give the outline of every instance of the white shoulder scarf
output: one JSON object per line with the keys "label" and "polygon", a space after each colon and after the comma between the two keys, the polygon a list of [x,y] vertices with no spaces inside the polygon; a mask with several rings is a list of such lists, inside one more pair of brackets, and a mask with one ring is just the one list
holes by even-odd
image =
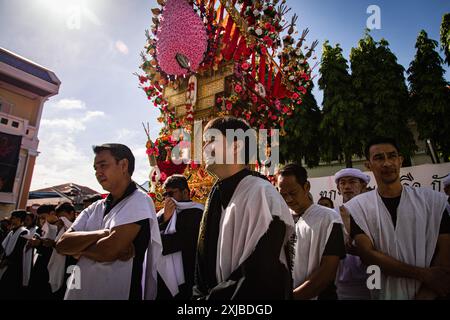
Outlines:
{"label": "white shoulder scarf", "polygon": [[[103,229],[111,229],[118,226],[133,223],[145,219],[150,219],[150,239],[144,261],[142,285],[143,291],[143,299],[155,299],[157,289],[157,276],[156,265],[161,255],[162,248],[160,235],[153,202],[149,196],[140,190],[135,190],[131,195],[118,203],[108,214],[104,217],[105,200],[96,202],[82,212],[72,226],[75,231],[91,231]],[[65,300],[125,300],[129,299],[133,260],[123,261],[118,260],[105,263],[96,262],[85,257],[81,257],[77,264],[80,270],[81,289],[68,287],[65,296]],[[76,276],[76,268],[67,282],[72,282],[72,277]]]}
{"label": "white shoulder scarf", "polygon": [[[436,247],[442,215],[446,206],[446,195],[424,188],[414,188],[407,186],[403,186],[400,202],[397,211],[397,220],[395,229],[390,215],[380,196],[376,190],[359,195],[345,204],[356,223],[371,240],[375,248],[381,252],[395,259],[410,265],[421,267],[429,267]],[[420,282],[413,279],[386,276],[381,274],[381,290],[371,290],[372,298],[383,299],[413,299],[420,287]]]}
{"label": "white shoulder scarf", "polygon": [[[297,222],[295,227],[296,239],[294,250],[295,255],[294,260],[294,268],[293,272],[294,284],[294,288],[300,286],[320,265],[321,259],[334,224],[337,223],[341,224],[343,229],[341,216],[335,210],[315,204],[313,204],[302,215]],[[295,213],[291,211],[293,215]]]}
{"label": "white shoulder scarf", "polygon": [[[275,215],[286,224],[286,232],[284,242],[286,244],[294,230],[294,221],[284,200],[275,188],[267,181],[261,178],[253,176],[246,176],[238,185],[233,194],[228,206],[223,209],[221,218],[217,252],[216,275],[219,282],[225,281],[231,274],[235,270],[251,255],[260,239],[267,231]],[[285,250],[281,249],[280,256],[280,261],[287,266],[287,260],[285,254]]]}
{"label": "white shoulder scarf", "polygon": [[[54,247],[47,267],[49,274],[49,283],[51,287],[52,292],[56,292],[62,287],[65,273],[66,256],[58,253]],[[72,223],[65,217],[59,218],[63,221],[64,225],[60,230],[54,241],[58,241],[64,233],[67,230],[71,227]]]}
{"label": "white shoulder scarf", "polygon": [[[4,250],[5,257],[8,257],[13,251],[16,245],[18,239],[20,235],[23,231],[28,231],[25,227],[21,226],[14,232],[15,231],[10,231],[2,243],[2,246]],[[6,266],[0,269],[0,280],[7,269],[7,266]]]}
{"label": "white shoulder scarf", "polygon": [[[182,259],[182,252],[178,251],[168,255],[161,256],[157,268],[158,272],[172,295],[175,296],[179,291],[179,286],[185,282],[184,273],[184,269]],[[183,213],[180,211],[196,208],[204,211],[204,207],[202,204],[190,201],[188,202],[178,202],[172,198],[175,203],[176,208],[163,234],[172,234],[176,232],[177,215]],[[157,215],[158,219],[164,213],[164,209],[161,209]]]}
{"label": "white shoulder scarf", "polygon": [[[31,273],[31,270],[33,261],[33,257],[35,249],[30,247],[24,246],[23,257],[23,286],[28,286]],[[32,239],[35,234],[37,230],[37,226],[33,226],[35,227],[30,228],[28,235],[28,239]]]}

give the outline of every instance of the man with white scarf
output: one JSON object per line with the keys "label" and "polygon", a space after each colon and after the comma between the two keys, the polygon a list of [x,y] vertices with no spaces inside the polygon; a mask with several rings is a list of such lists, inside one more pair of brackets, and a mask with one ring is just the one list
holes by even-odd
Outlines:
{"label": "man with white scarf", "polygon": [[293,297],[300,300],[309,299],[336,300],[337,298],[334,282],[340,259],[345,258],[345,252],[342,219],[335,210],[313,203],[309,196],[310,184],[307,178],[307,173],[305,169],[297,164],[291,163],[280,169],[278,175],[278,185],[279,191],[289,207],[290,211],[296,222],[295,229],[295,234],[293,275],[294,285]]}
{"label": "man with white scarf", "polygon": [[[31,269],[33,265],[33,253],[34,249],[29,245],[25,245],[23,252],[23,282],[22,284],[26,292],[28,286],[31,273]],[[28,238],[31,239],[33,238],[38,228],[36,224],[36,216],[32,213],[27,213],[25,220],[24,225],[28,230]]]}
{"label": "man with white scarf", "polygon": [[403,158],[394,139],[382,137],[377,137],[368,143],[365,150],[367,160],[366,165],[374,174],[377,184],[377,189],[358,196],[346,203],[345,207],[351,215],[351,221],[350,231],[364,264],[377,266],[381,269],[380,288],[371,289],[372,299],[431,299],[447,295],[450,291],[450,228],[449,217],[446,211],[447,198],[444,194],[425,188],[415,188],[400,184],[400,170]]}
{"label": "man with white scarf", "polygon": [[135,159],[131,151],[126,145],[112,143],[93,147],[95,155],[94,164],[95,176],[104,189],[110,192],[107,198],[96,202],[81,212],[69,230],[63,234],[57,243],[56,248],[60,254],[71,255],[79,258],[77,265],[73,270],[68,282],[68,287],[64,298],[68,300],[95,300],[99,299],[110,300],[131,300],[154,299],[156,295],[156,266],[161,253],[161,241],[153,202],[149,196],[138,188],[131,178],[134,170]]}
{"label": "man with white scarf", "polygon": [[191,201],[190,196],[190,192],[187,180],[184,176],[175,174],[166,179],[163,186],[165,199],[164,208],[159,211],[157,215],[160,229],[163,248],[162,256],[158,265],[158,292],[157,299],[168,299],[189,300],[192,296],[192,290],[194,282],[195,266],[195,259],[198,235],[200,223],[202,217],[204,206],[199,203]]}
{"label": "man with white scarf", "polygon": [[[368,275],[366,271],[367,267],[362,262],[358,255],[350,237],[350,216],[343,206],[341,206],[335,209],[341,216],[345,226],[344,235],[347,253],[345,258],[341,260],[337,274],[336,281],[338,300],[366,300],[370,299],[370,292],[366,283]],[[339,193],[342,197],[344,204],[360,194],[363,193],[370,181],[370,176],[355,168],[346,168],[339,171],[335,174],[335,181]]]}
{"label": "man with white scarf", "polygon": [[246,165],[249,159],[249,143],[247,139],[238,137],[239,132],[252,135],[248,125],[242,120],[232,117],[220,117],[212,120],[205,126],[203,152],[207,171],[217,179],[208,197],[200,228],[197,250],[194,293],[194,298],[199,299],[241,300],[246,299],[289,299],[292,294],[292,284],[288,251],[288,243],[293,230],[294,223],[287,206],[272,184],[258,173],[249,170]]}
{"label": "man with white scarf", "polygon": [[[59,254],[54,247],[47,267],[49,275],[49,282],[53,296],[58,300],[62,300],[66,290],[66,281],[68,277],[67,271],[68,267],[77,263],[77,260],[73,257]],[[55,209],[56,214],[59,220],[55,223],[58,229],[56,238],[53,242],[54,245],[71,226],[75,219],[75,208],[70,202],[65,202],[58,205]]]}
{"label": "man with white scarf", "polygon": [[[53,250],[54,240],[57,234],[57,227],[55,224],[58,220],[56,214],[54,205],[42,205],[37,209],[38,225],[39,226],[34,235],[28,242],[27,246],[30,246],[32,251],[32,264],[27,294],[29,299],[49,300],[53,299],[49,282],[49,276],[47,267]],[[28,258],[26,263],[29,263]]]}
{"label": "man with white scarf", "polygon": [[11,230],[7,235],[1,244],[0,253],[0,299],[17,299],[22,298],[21,290],[22,286],[22,272],[23,250],[27,240],[23,237],[29,233],[23,225],[26,215],[26,211],[20,210],[16,210],[11,213]]}

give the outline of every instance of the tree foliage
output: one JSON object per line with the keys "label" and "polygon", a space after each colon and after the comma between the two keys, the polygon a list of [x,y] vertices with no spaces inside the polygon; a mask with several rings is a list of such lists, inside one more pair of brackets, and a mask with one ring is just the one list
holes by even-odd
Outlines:
{"label": "tree foliage", "polygon": [[398,64],[396,56],[390,51],[388,42],[383,38],[377,43],[367,31],[364,38],[360,40],[356,48],[352,48],[350,56],[352,75],[352,85],[357,101],[363,104],[363,111],[368,120],[364,133],[361,137],[365,144],[372,136],[388,136],[396,139],[400,146],[402,154],[408,159],[413,153],[416,148],[411,130],[408,125],[408,121],[412,114],[413,110],[409,103],[409,96],[404,75],[404,67]]}
{"label": "tree foliage", "polygon": [[415,45],[416,53],[414,60],[411,62],[408,70],[412,105],[414,109],[414,120],[416,121],[420,139],[431,139],[436,147],[440,150],[447,161],[450,154],[450,124],[448,120],[450,101],[450,96],[448,84],[443,77],[445,72],[442,66],[443,61],[438,52],[438,42],[429,38],[426,32],[423,29],[419,34]]}
{"label": "tree foliage", "polygon": [[280,158],[281,162],[287,162],[291,161],[299,163],[303,160],[308,167],[313,167],[318,165],[320,160],[320,151],[319,147],[322,142],[319,132],[319,127],[321,120],[321,113],[316,101],[312,93],[313,86],[311,85],[304,97],[303,102],[300,107],[295,109],[294,114],[285,123],[286,135],[280,137]]}
{"label": "tree foliage", "polygon": [[446,62],[449,66],[450,64],[450,13],[447,13],[443,16],[440,28],[440,37],[441,47],[443,50],[446,58]]}
{"label": "tree foliage", "polygon": [[321,90],[323,90],[323,118],[320,127],[323,139],[321,144],[322,156],[324,161],[330,161],[335,159],[344,160],[347,167],[351,167],[352,163],[351,159],[354,154],[361,155],[363,150],[362,139],[368,120],[363,111],[363,104],[357,100],[352,85],[352,79],[348,72],[348,65],[347,60],[343,57],[342,50],[338,43],[334,48],[326,41],[323,46],[323,51],[320,71],[321,77],[318,82]]}

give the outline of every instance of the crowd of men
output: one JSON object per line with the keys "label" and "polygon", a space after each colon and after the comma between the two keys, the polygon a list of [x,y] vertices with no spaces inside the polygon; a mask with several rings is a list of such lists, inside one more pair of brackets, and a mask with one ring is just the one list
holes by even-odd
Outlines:
{"label": "crowd of men", "polygon": [[[63,203],[57,206],[44,205],[39,207],[36,216],[21,210],[12,211],[8,229],[2,234],[0,269],[0,299],[51,299],[60,300],[111,299],[202,300],[319,299],[323,300],[406,299],[447,299],[450,292],[450,174],[444,180],[445,194],[428,189],[405,186],[400,183],[400,170],[403,159],[396,142],[391,138],[377,137],[367,144],[365,151],[367,168],[373,172],[377,186],[374,190],[366,189],[371,177],[357,169],[347,168],[335,173],[335,180],[343,205],[336,208],[330,198],[321,198],[316,205],[312,200],[306,168],[294,163],[286,164],[277,172],[275,186],[263,175],[249,169],[248,162],[225,162],[224,158],[228,152],[237,157],[248,149],[249,140],[225,139],[228,129],[245,131],[250,128],[244,121],[231,117],[220,117],[210,121],[205,128],[203,152],[207,171],[216,179],[205,205],[192,201],[187,179],[181,175],[169,176],[164,183],[164,207],[157,213],[152,199],[133,182],[134,156],[129,148],[120,144],[106,144],[94,147],[94,169],[97,180],[109,196],[98,200],[77,215],[71,203]],[[217,132],[224,137],[218,140]]]}

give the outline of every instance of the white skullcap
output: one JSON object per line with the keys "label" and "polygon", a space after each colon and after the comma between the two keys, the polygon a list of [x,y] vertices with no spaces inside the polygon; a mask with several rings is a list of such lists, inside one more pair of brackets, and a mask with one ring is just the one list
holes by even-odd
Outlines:
{"label": "white skullcap", "polygon": [[450,185],[450,173],[443,179],[443,183],[444,187],[446,187]]}
{"label": "white skullcap", "polygon": [[335,183],[338,184],[338,180],[343,177],[353,177],[358,178],[364,181],[367,185],[370,181],[370,176],[362,172],[361,170],[353,168],[346,168],[339,171],[335,174]]}

